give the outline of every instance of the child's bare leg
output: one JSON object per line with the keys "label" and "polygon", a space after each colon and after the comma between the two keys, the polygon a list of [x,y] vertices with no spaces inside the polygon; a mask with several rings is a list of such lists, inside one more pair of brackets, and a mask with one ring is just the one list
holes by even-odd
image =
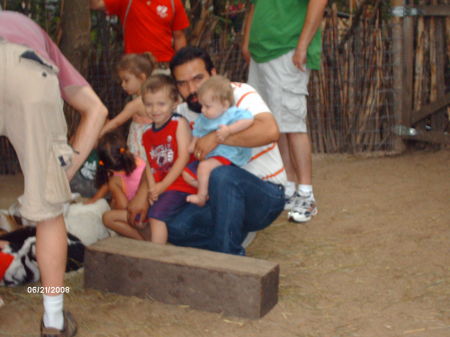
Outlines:
{"label": "child's bare leg", "polygon": [[121,235],[127,237],[139,240],[144,240],[144,238],[139,231],[128,224],[127,219],[127,210],[111,210],[104,213],[102,219],[103,217],[103,222],[107,228],[111,229]]}
{"label": "child's bare leg", "polygon": [[164,244],[167,242],[168,236],[167,226],[166,226],[165,222],[152,218],[151,218],[149,222],[150,222],[151,232],[151,240],[153,243]]}
{"label": "child's bare leg", "polygon": [[194,187],[198,188],[198,180],[196,179],[188,173],[184,171],[183,170],[182,175],[183,179],[190,185]]}
{"label": "child's bare leg", "polygon": [[208,192],[209,178],[212,170],[217,167],[222,165],[222,163],[216,159],[210,158],[200,162],[198,168],[197,172],[198,182],[198,189],[197,194],[193,194],[188,196],[186,200],[191,203],[195,204],[201,207],[205,205],[208,197]]}

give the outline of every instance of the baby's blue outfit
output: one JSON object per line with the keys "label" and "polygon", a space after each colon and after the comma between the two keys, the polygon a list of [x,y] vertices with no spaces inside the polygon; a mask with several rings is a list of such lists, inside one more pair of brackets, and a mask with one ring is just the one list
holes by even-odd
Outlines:
{"label": "baby's blue outfit", "polygon": [[[220,125],[228,125],[243,119],[253,119],[253,116],[250,111],[233,106],[228,109],[220,116],[214,119],[209,119],[202,114],[195,120],[193,131],[193,135],[198,138],[202,137],[209,133],[218,129]],[[229,160],[234,164],[238,166],[242,166],[246,164],[251,157],[251,148],[231,146],[220,144],[205,157],[208,158],[216,156],[221,156]]]}

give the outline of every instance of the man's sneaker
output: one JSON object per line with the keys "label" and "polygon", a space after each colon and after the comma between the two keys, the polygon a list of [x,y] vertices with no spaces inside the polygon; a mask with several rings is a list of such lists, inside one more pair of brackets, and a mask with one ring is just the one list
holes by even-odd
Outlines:
{"label": "man's sneaker", "polygon": [[299,193],[297,194],[297,195],[294,201],[294,204],[288,214],[288,219],[297,222],[306,222],[311,220],[312,216],[315,216],[318,212],[315,201],[311,193],[307,194]]}
{"label": "man's sneaker", "polygon": [[295,203],[295,201],[298,196],[298,194],[294,192],[290,197],[286,197],[285,199],[285,203],[284,210],[286,210],[290,211],[294,205]]}
{"label": "man's sneaker", "polygon": [[59,330],[55,328],[46,328],[44,325],[43,321],[41,321],[41,337],[72,337],[76,335],[77,329],[77,324],[70,312],[63,311],[64,319],[64,325],[62,330]]}

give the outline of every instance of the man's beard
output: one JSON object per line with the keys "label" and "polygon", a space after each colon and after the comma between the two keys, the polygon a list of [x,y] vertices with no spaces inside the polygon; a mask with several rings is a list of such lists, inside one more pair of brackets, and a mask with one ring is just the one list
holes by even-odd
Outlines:
{"label": "man's beard", "polygon": [[192,93],[186,98],[186,102],[190,110],[193,111],[197,113],[201,113],[202,107],[203,106],[199,103],[198,98],[196,93]]}

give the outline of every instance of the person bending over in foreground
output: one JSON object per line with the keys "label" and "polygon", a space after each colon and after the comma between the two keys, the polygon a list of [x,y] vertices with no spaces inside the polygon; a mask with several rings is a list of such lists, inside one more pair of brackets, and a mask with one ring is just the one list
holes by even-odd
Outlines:
{"label": "person bending over in foreground", "polygon": [[[44,313],[41,325],[41,336],[74,336],[76,332],[76,324],[70,313],[63,311],[64,276],[67,256],[67,235],[62,213],[64,203],[71,199],[69,182],[86,158],[94,145],[107,116],[107,109],[85,80],[62,54],[56,45],[44,31],[29,18],[16,12],[0,11],[0,85],[2,94],[0,98],[0,134],[8,137],[16,151],[24,177],[25,193],[19,198],[21,216],[36,223],[36,255],[40,271],[43,290]],[[67,128],[61,96],[70,105],[81,114],[81,121],[72,142],[72,147],[67,144]]]}

